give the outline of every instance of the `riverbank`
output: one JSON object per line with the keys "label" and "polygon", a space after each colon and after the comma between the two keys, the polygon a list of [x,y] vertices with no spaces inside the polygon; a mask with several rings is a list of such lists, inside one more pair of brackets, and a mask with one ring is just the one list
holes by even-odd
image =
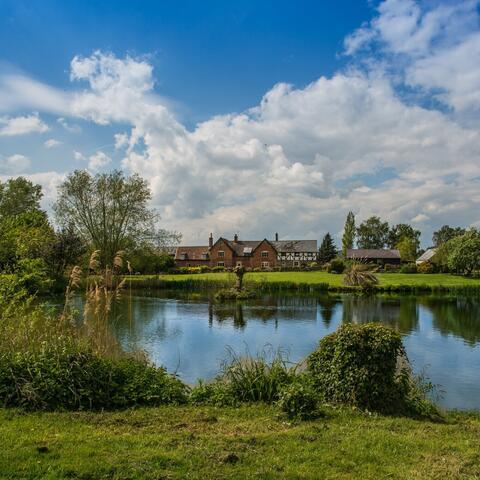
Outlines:
{"label": "riverbank", "polygon": [[480,473],[480,459],[478,451],[478,439],[480,435],[480,414],[447,413],[443,423],[365,414],[351,409],[325,409],[325,417],[313,421],[294,423],[278,417],[278,410],[260,404],[231,408],[197,407],[160,407],[117,412],[25,413],[13,410],[0,410],[0,478],[5,479],[143,479],[217,479],[221,478],[304,479],[372,479],[385,478],[458,479],[477,478]]}
{"label": "riverbank", "polygon": [[[357,287],[346,287],[343,283],[343,275],[330,273],[322,271],[308,271],[306,272],[250,272],[245,275],[244,282],[246,287],[258,291],[356,291]],[[416,274],[384,273],[378,275],[379,283],[373,290],[380,292],[420,292],[459,291],[480,292],[480,279],[476,279],[448,274]],[[234,274],[225,272],[216,273],[151,275],[127,277],[132,287],[137,289],[146,288],[188,289],[210,289],[229,288],[234,282]]]}

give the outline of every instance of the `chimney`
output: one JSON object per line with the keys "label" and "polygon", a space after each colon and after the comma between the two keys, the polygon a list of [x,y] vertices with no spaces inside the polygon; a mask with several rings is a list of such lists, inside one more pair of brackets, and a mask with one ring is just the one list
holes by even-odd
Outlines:
{"label": "chimney", "polygon": [[210,233],[209,240],[209,247],[210,249],[213,245],[213,235],[214,234]]}
{"label": "chimney", "polygon": [[277,241],[279,241],[279,237],[278,233],[275,233],[275,241],[279,242]]}
{"label": "chimney", "polygon": [[234,235],[234,243],[237,243],[238,241],[238,235],[236,232]]}

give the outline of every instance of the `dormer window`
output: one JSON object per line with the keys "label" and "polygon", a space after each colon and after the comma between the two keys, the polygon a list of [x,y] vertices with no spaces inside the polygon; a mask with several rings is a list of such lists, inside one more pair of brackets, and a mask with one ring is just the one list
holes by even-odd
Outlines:
{"label": "dormer window", "polygon": [[187,260],[188,256],[186,252],[182,252],[180,256],[181,260]]}

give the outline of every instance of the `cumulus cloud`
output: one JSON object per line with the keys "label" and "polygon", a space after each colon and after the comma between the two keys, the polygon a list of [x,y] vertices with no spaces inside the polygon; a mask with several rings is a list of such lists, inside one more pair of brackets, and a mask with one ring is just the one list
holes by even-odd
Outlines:
{"label": "cumulus cloud", "polygon": [[97,151],[97,152],[89,157],[89,159],[88,168],[93,171],[97,171],[102,169],[106,166],[111,162],[111,158],[103,152],[101,151]]}
{"label": "cumulus cloud", "polygon": [[86,160],[86,158],[81,152],[74,150],[73,153],[74,159],[77,161],[82,161]]}
{"label": "cumulus cloud", "polygon": [[[167,102],[156,94],[153,69],[147,58],[119,57],[97,51],[86,57],[75,56],[71,64],[71,78],[77,90],[66,95],[68,115],[101,125],[120,124],[123,131],[114,137],[116,152],[123,155],[122,167],[130,172],[137,172],[149,180],[153,193],[153,204],[161,213],[164,227],[182,231],[186,241],[205,242],[210,231],[226,236],[240,230],[241,236],[261,238],[278,230],[282,237],[320,238],[325,232],[340,233],[347,212],[352,209],[361,220],[375,213],[392,222],[410,222],[418,224],[426,234],[423,243],[428,244],[431,231],[442,224],[468,225],[480,222],[480,133],[476,117],[479,71],[476,46],[478,14],[472,1],[426,5],[408,0],[387,0],[380,4],[373,20],[345,39],[345,52],[352,56],[352,65],[330,77],[321,77],[301,88],[279,82],[266,92],[260,103],[244,112],[215,116],[200,123],[190,131],[177,120]],[[79,152],[74,152],[75,159],[87,161],[91,171],[102,170],[113,162],[109,156],[100,150],[87,158]],[[405,87],[415,89],[415,95],[405,100]],[[432,99],[443,104],[440,108]]]}
{"label": "cumulus cloud", "polygon": [[52,138],[53,139],[49,139],[44,142],[44,146],[49,149],[54,148],[62,144],[62,142]]}
{"label": "cumulus cloud", "polygon": [[6,117],[0,118],[0,136],[11,136],[22,135],[32,133],[43,133],[49,130],[49,127],[42,121],[37,113],[30,114],[32,115],[13,117]]}
{"label": "cumulus cloud", "polygon": [[71,133],[80,133],[82,128],[78,125],[69,123],[65,118],[61,117],[60,116],[57,120],[57,121],[65,130]]}
{"label": "cumulus cloud", "polygon": [[30,162],[29,158],[23,155],[19,154],[15,154],[7,157],[0,157],[0,175],[12,175],[22,173],[30,166]]}

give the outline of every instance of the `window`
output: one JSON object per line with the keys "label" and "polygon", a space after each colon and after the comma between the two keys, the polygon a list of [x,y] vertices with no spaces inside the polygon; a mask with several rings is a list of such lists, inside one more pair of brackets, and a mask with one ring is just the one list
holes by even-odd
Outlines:
{"label": "window", "polygon": [[203,253],[202,255],[202,259],[208,259],[208,253]]}
{"label": "window", "polygon": [[261,257],[264,258],[268,258],[268,253],[270,252],[266,251],[262,251],[261,253]]}
{"label": "window", "polygon": [[263,268],[268,268],[269,266],[269,262],[265,262],[267,261],[263,262],[262,261],[261,266]]}
{"label": "window", "polygon": [[293,264],[294,267],[298,267],[300,266],[300,262],[298,261],[294,261]]}
{"label": "window", "polygon": [[195,257],[195,253],[192,253],[192,259],[193,259],[197,258]]}
{"label": "window", "polygon": [[222,267],[226,266],[224,265],[226,264],[222,261],[218,261],[220,262],[217,262],[217,266]]}
{"label": "window", "polygon": [[224,258],[225,256],[225,252],[223,251],[218,251],[218,257],[220,258]]}
{"label": "window", "polygon": [[188,257],[187,253],[183,252],[182,254],[181,252],[181,260],[186,260]]}

